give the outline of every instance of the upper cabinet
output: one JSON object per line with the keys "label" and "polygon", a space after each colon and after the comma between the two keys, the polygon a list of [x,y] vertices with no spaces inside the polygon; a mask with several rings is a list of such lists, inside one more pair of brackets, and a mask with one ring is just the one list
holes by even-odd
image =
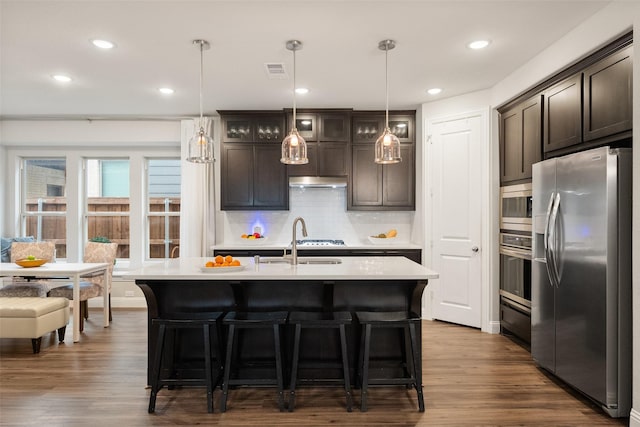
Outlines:
{"label": "upper cabinet", "polygon": [[542,95],[537,95],[500,114],[500,161],[501,183],[532,179],[532,165],[542,159],[541,129],[542,123]]}
{"label": "upper cabinet", "polygon": [[288,182],[286,165],[280,163],[281,151],[281,143],[284,136],[284,114],[280,112],[239,112],[235,111],[229,114],[221,110],[222,131],[221,164],[221,210],[288,210]]}
{"label": "upper cabinet", "polygon": [[531,179],[531,165],[539,160],[606,145],[617,147],[631,147],[632,115],[632,35],[629,33],[612,42],[594,54],[567,68],[499,109],[500,173],[500,184],[526,182]]}
{"label": "upper cabinet", "polygon": [[279,112],[250,112],[244,113],[234,112],[228,115],[221,111],[222,123],[222,143],[245,142],[281,142],[285,135],[284,122],[283,114]]}
{"label": "upper cabinet", "polygon": [[[346,176],[349,172],[349,144],[351,140],[350,128],[351,120],[351,109],[339,110],[302,110],[296,112],[296,127],[299,133],[305,140],[307,144],[307,155],[310,163],[303,165],[288,165],[289,176]],[[292,111],[287,111],[287,122],[288,126],[286,132],[292,127]]]}
{"label": "upper cabinet", "polygon": [[[360,112],[354,114],[352,127],[353,143],[374,143],[384,130],[385,120],[385,112]],[[401,143],[413,143],[415,140],[415,115],[390,114],[389,121],[389,126],[392,132],[397,136]]]}
{"label": "upper cabinet", "polygon": [[390,112],[389,121],[389,126],[401,142],[401,152],[402,162],[396,164],[382,165],[376,164],[374,160],[375,156],[374,148],[376,140],[384,130],[385,112],[354,112],[352,123],[351,172],[348,193],[348,210],[415,210],[415,112]]}
{"label": "upper cabinet", "polygon": [[584,92],[583,135],[585,142],[627,131],[632,130],[632,82],[633,78],[632,67],[632,47],[628,47],[607,57],[588,68],[583,72]]}
{"label": "upper cabinet", "polygon": [[545,108],[544,118],[543,145],[544,152],[549,152],[577,144],[582,143],[582,75],[578,74],[567,79],[555,85],[544,92]]}

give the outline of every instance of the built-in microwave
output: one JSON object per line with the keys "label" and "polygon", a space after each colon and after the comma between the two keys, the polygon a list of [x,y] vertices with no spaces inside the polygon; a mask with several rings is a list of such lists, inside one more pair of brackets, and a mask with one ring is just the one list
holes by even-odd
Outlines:
{"label": "built-in microwave", "polygon": [[531,232],[532,228],[532,183],[514,185],[501,187],[500,196],[500,226],[501,230]]}

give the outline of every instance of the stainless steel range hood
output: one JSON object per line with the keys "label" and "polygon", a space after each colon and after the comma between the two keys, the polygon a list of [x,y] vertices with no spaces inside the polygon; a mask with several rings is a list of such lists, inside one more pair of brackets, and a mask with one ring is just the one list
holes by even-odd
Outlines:
{"label": "stainless steel range hood", "polygon": [[302,176],[298,176],[294,177],[289,177],[289,187],[327,188],[343,188],[347,186],[347,177],[336,177]]}

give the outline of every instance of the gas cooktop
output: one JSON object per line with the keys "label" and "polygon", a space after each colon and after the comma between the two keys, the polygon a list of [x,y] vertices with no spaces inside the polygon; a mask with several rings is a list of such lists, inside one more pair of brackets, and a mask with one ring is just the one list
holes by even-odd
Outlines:
{"label": "gas cooktop", "polygon": [[302,240],[296,240],[297,245],[298,247],[305,246],[345,246],[344,241],[339,239],[306,239]]}

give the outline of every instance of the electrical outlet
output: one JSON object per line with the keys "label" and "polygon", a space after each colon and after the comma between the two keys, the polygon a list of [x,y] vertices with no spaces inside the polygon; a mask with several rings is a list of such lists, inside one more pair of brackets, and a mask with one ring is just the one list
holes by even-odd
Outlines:
{"label": "electrical outlet", "polygon": [[134,297],[135,294],[134,291],[128,290],[130,291],[125,291],[125,297]]}

